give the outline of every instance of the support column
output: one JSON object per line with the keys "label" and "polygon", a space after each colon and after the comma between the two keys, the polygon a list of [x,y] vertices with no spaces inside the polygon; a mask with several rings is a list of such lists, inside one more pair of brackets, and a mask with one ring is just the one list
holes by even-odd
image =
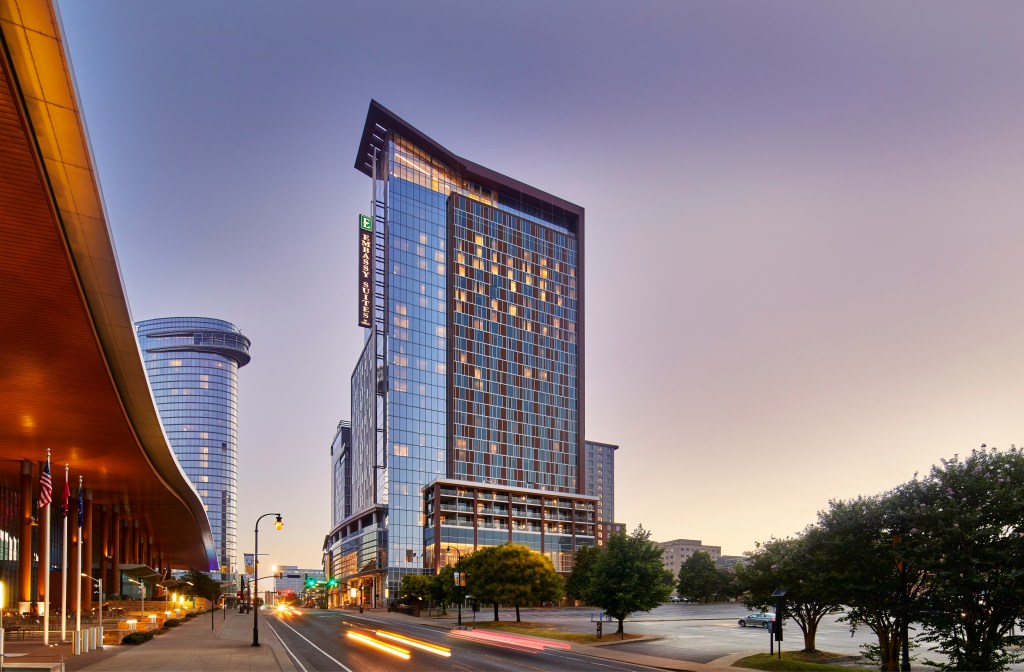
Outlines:
{"label": "support column", "polygon": [[33,552],[32,537],[32,532],[34,493],[32,481],[32,465],[30,460],[23,460],[21,464],[20,485],[20,497],[21,511],[19,539],[18,577],[17,602],[32,602],[32,584],[31,580]]}
{"label": "support column", "polygon": [[118,505],[114,505],[112,515],[112,527],[113,535],[111,579],[111,584],[110,592],[117,594],[121,593],[120,569],[121,549],[121,541],[122,523]]}
{"label": "support column", "polygon": [[110,522],[110,511],[108,505],[103,504],[100,510],[100,526],[99,569],[98,578],[102,580],[104,585],[112,586],[108,564],[111,554],[111,547],[109,530]]}
{"label": "support column", "polygon": [[131,541],[129,563],[132,564],[140,564],[139,543],[139,531],[138,520],[132,520],[130,526],[130,535]]}
{"label": "support column", "polygon": [[[83,537],[83,550],[82,571],[95,578],[99,575],[93,566],[94,555],[93,550],[93,492],[90,488],[85,493],[83,525],[82,531]],[[83,613],[91,612],[92,606],[93,586],[95,585],[92,581],[82,577],[78,577],[83,590],[82,607]]]}
{"label": "support column", "polygon": [[[78,565],[78,536],[80,531],[77,525],[77,503],[74,499],[75,505],[69,504],[71,511],[68,516],[68,534],[65,542],[68,546],[67,560],[68,564],[67,608],[70,615],[76,609],[78,593],[82,580],[81,576],[75,577]],[[71,623],[73,628],[74,619]]]}

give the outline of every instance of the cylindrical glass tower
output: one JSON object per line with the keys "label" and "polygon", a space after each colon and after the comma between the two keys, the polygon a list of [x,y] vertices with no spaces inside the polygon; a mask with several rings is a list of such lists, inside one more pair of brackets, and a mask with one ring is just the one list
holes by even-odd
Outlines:
{"label": "cylindrical glass tower", "polygon": [[217,319],[194,317],[174,317],[139,321],[136,326],[150,384],[164,429],[180,464],[202,498],[212,529],[221,575],[234,573],[236,568],[237,502],[237,369],[250,362],[249,341],[232,323]]}

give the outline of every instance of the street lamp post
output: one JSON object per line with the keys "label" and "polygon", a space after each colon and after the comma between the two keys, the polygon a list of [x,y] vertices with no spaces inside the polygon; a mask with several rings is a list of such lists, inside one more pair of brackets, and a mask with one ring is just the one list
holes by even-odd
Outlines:
{"label": "street lamp post", "polygon": [[128,581],[135,584],[140,586],[141,602],[141,612],[140,621],[145,621],[144,601],[145,591],[145,586],[141,581],[137,581],[132,579],[128,579]]}
{"label": "street lamp post", "polygon": [[[258,560],[259,555],[258,550],[258,529],[259,523],[265,516],[276,516],[275,529],[280,530],[283,526],[283,521],[280,513],[266,513],[257,518],[254,533],[254,583],[252,591],[252,599],[255,603],[258,599],[258,581],[259,577]],[[258,629],[258,617],[259,609],[257,604],[253,604],[253,637],[252,646],[259,646]]]}
{"label": "street lamp post", "polygon": [[103,589],[102,578],[95,578],[83,572],[82,576],[89,579],[93,582],[98,584],[99,602],[99,611],[100,645],[100,649],[104,649],[103,640],[104,633],[103,622]]}
{"label": "street lamp post", "polygon": [[[461,568],[461,553],[458,548],[449,547],[447,547],[447,552],[455,551],[457,555],[456,572],[456,588],[460,588],[462,579]],[[462,597],[462,591],[458,589],[457,593],[459,597],[459,600],[457,604],[457,624],[460,629],[462,626],[462,617],[461,613]]]}

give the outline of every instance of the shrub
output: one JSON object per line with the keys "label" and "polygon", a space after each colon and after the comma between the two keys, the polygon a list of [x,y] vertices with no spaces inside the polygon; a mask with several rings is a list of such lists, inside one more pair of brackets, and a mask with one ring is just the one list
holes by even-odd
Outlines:
{"label": "shrub", "polygon": [[141,644],[152,639],[154,635],[152,632],[131,632],[122,639],[122,644],[131,645],[136,645]]}
{"label": "shrub", "polygon": [[198,614],[195,612],[187,612],[185,616],[186,619],[190,619],[194,618]]}
{"label": "shrub", "polygon": [[176,627],[180,625],[180,621],[178,619],[170,618],[164,621],[163,628],[169,628]]}

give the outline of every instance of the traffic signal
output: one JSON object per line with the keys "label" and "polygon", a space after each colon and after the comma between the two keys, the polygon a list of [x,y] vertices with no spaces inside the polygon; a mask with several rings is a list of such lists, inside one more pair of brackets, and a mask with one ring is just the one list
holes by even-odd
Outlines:
{"label": "traffic signal", "polygon": [[327,584],[329,588],[334,588],[338,586],[338,580],[333,577],[328,580]]}
{"label": "traffic signal", "polygon": [[307,589],[311,589],[315,586],[317,582],[315,577],[311,577],[306,573],[305,585]]}

